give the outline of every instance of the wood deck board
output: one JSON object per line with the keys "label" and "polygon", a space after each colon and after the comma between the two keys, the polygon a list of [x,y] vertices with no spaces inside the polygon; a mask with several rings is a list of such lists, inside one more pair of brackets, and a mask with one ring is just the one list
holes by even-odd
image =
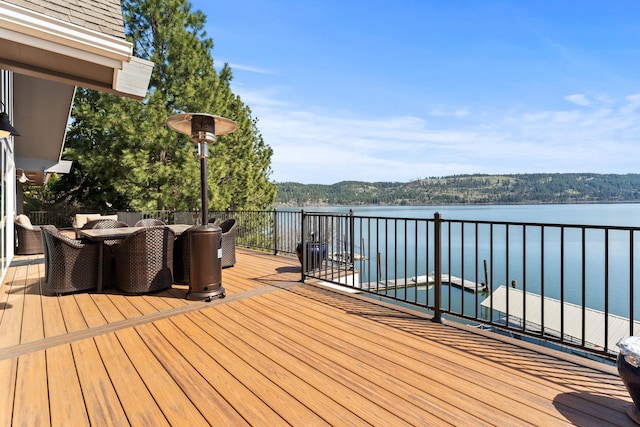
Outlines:
{"label": "wood deck board", "polygon": [[[408,381],[431,374],[431,379],[437,380],[438,384],[429,383],[428,387],[436,396],[438,388],[443,392],[454,383],[462,399],[471,399],[483,403],[485,408],[493,408],[492,414],[496,410],[510,413],[514,416],[526,416],[534,406],[536,412],[543,412],[552,415],[557,411],[547,403],[558,393],[551,387],[546,395],[539,395],[546,387],[535,388],[535,394],[521,388],[519,381],[508,383],[510,377],[504,375],[504,365],[490,363],[484,358],[467,351],[457,354],[467,360],[462,367],[448,360],[456,360],[455,352],[448,347],[439,352],[436,344],[429,350],[429,357],[424,357],[424,353],[414,343],[415,338],[411,335],[405,336],[395,331],[393,335],[386,336],[383,331],[363,331],[355,330],[353,321],[345,332],[351,336],[350,344],[364,345],[377,337],[382,338],[379,344],[369,350],[373,353],[367,356],[373,365],[385,371],[385,361],[391,362],[390,368],[397,366],[396,370],[406,370],[406,377]],[[333,317],[327,314],[326,318],[317,318],[306,327],[311,328],[318,324],[324,334],[341,330],[341,325],[332,325]],[[320,337],[322,342],[344,342],[336,339],[335,334]],[[425,328],[442,329],[441,325],[425,323]],[[500,398],[501,394],[511,396],[507,402]],[[307,318],[313,317],[313,313],[306,309]],[[277,297],[273,295],[265,295],[265,299]],[[348,350],[339,348],[342,353]],[[289,300],[282,303],[293,303]],[[466,377],[466,381],[459,380]]]}
{"label": "wood deck board", "polygon": [[[198,326],[186,320],[185,316],[180,316],[174,319],[155,322],[155,329],[145,327],[137,328],[142,336],[160,334],[174,344],[170,346],[164,342],[156,340],[151,341],[151,345],[156,349],[156,354],[160,353],[165,366],[170,374],[186,394],[195,401],[202,400],[207,402],[199,407],[207,419],[214,420],[222,425],[241,425],[247,423],[245,419],[261,419],[270,424],[282,420],[264,402],[254,397],[220,362],[216,356],[214,364],[207,345],[198,338],[203,334]],[[184,328],[180,329],[176,325],[181,319]]]}
{"label": "wood deck board", "polygon": [[96,305],[95,301],[90,294],[86,293],[80,293],[74,296],[78,307],[81,312],[86,324],[88,328],[100,326],[108,323],[99,307]]}
{"label": "wood deck board", "polygon": [[[84,398],[82,402],[77,402],[78,405],[82,404],[86,406],[88,417],[92,425],[98,424],[115,426],[128,424],[125,412],[114,388],[108,373],[104,366],[99,352],[93,339],[86,339],[71,343],[75,365]],[[55,392],[63,392],[63,390],[55,390]]]}
{"label": "wood deck board", "polygon": [[[407,421],[393,412],[395,396],[381,392],[373,387],[365,389],[360,378],[357,385],[350,381],[348,373],[351,369],[345,370],[325,360],[326,354],[319,356],[308,343],[302,343],[287,339],[280,331],[282,326],[256,313],[251,313],[247,303],[240,308],[229,306],[221,307],[220,311],[226,315],[229,320],[243,326],[243,330],[236,336],[243,341],[246,348],[243,357],[252,357],[255,352],[269,358],[264,359],[261,366],[270,370],[272,378],[276,377],[282,388],[290,388],[298,382],[306,383],[306,387],[315,390],[314,401],[307,403],[314,408],[316,404],[333,409],[325,411],[331,416],[352,417],[357,414],[360,421],[375,424],[377,420],[384,419],[391,423],[401,424]],[[421,408],[413,407],[409,417],[419,424],[427,421]],[[333,425],[337,420],[328,419]],[[352,415],[341,415],[346,411]],[[238,347],[237,339],[233,347]],[[208,312],[195,315],[212,314]],[[386,402],[382,406],[379,402]]]}
{"label": "wood deck board", "polygon": [[102,294],[89,294],[95,306],[98,307],[107,324],[115,322],[124,320],[124,317],[119,309],[112,299],[108,295]]}
{"label": "wood deck board", "polygon": [[[329,304],[330,309],[314,313],[313,307],[305,307],[307,300],[279,299],[281,306],[288,306],[295,310],[302,310],[308,319],[312,318],[306,329],[319,328],[325,333],[341,331],[351,337],[349,341],[339,340],[335,333],[321,338],[321,342],[348,342],[352,344],[359,342],[363,345],[378,338],[383,338],[379,344],[371,348],[372,353],[377,353],[378,357],[388,359],[397,351],[397,357],[391,359],[392,366],[417,369],[415,373],[409,372],[408,378],[419,378],[429,375],[429,371],[436,372],[443,387],[450,388],[450,384],[460,385],[460,392],[465,392],[466,398],[482,402],[488,407],[499,405],[496,409],[519,416],[526,415],[535,404],[535,412],[557,413],[556,409],[548,403],[559,393],[566,393],[572,391],[594,391],[603,392],[602,383],[598,383],[598,390],[571,387],[572,378],[580,378],[580,385],[593,376],[602,376],[599,372],[584,368],[574,369],[571,376],[565,375],[568,366],[552,367],[557,362],[550,360],[545,364],[545,357],[532,354],[520,354],[508,355],[512,360],[506,365],[503,352],[499,360],[493,361],[487,359],[486,355],[495,351],[502,343],[484,339],[476,343],[461,336],[458,345],[464,344],[465,348],[460,350],[452,349],[451,345],[439,346],[435,335],[429,358],[424,358],[423,352],[419,349],[421,342],[415,337],[416,331],[414,325],[412,334],[402,334],[398,329],[397,315],[392,319],[396,326],[391,335],[384,336],[385,330],[372,330],[368,328],[355,329],[356,322],[351,322],[346,330],[344,324],[334,322],[336,315],[330,312],[335,309],[335,303]],[[523,374],[529,381],[541,383],[539,387],[529,390],[522,389],[521,381]],[[424,324],[423,330],[432,330],[441,335],[443,326],[429,322]],[[530,363],[532,372],[526,373],[522,366],[535,357],[544,359],[540,362]],[[592,415],[608,417],[614,415],[601,412],[606,408],[594,408]],[[624,389],[620,387],[620,380],[616,379],[615,390],[619,396],[624,397]],[[554,382],[548,383],[555,376],[561,377],[561,383],[569,386],[555,387]],[[463,366],[459,366],[459,362],[449,362],[456,359],[454,354],[467,360]],[[384,360],[376,359],[374,364],[384,371]],[[268,300],[275,300],[280,294],[268,294],[263,297]],[[513,372],[514,376],[504,376],[509,369],[518,369]],[[500,395],[510,395],[510,401],[500,400]],[[284,307],[272,307],[275,312],[283,313]],[[471,382],[456,381],[460,376],[468,378]],[[406,319],[413,324],[420,323],[413,319]],[[514,377],[518,381],[508,382]],[[416,360],[419,364],[410,364]],[[451,336],[456,333],[446,332]],[[341,353],[347,349],[340,348]],[[544,376],[544,381],[538,379]]]}
{"label": "wood deck board", "polygon": [[187,286],[179,285],[165,292],[143,296],[123,295],[116,290],[60,296],[42,296],[40,292],[44,265],[38,256],[19,257],[0,288],[0,425],[253,425],[346,425],[379,424],[394,425],[635,425],[625,413],[631,401],[613,367],[520,344],[507,338],[447,323],[443,325],[428,321],[425,316],[301,283],[298,260],[239,249],[237,266],[223,269],[222,279],[228,298],[207,304],[185,300]]}
{"label": "wood deck board", "polygon": [[25,287],[23,313],[23,323],[31,325],[28,329],[23,329],[21,335],[20,342],[27,342],[42,339],[44,335],[44,330],[41,305],[40,278],[38,264],[27,266],[27,273],[25,279]]}
{"label": "wood deck board", "polygon": [[65,334],[67,330],[60,304],[60,299],[57,297],[43,296],[41,302],[44,326],[44,333],[46,337],[50,337]]}
{"label": "wood deck board", "polygon": [[[364,396],[372,396],[377,401],[385,401],[399,416],[403,416],[405,422],[418,423],[427,421],[428,417],[434,417],[440,422],[445,422],[457,425],[467,425],[478,417],[490,423],[494,411],[485,405],[479,407],[474,414],[460,412],[457,408],[470,398],[468,391],[469,384],[461,377],[456,377],[456,383],[461,385],[455,393],[451,393],[451,388],[440,384],[433,376],[443,374],[428,370],[420,376],[405,367],[412,362],[400,358],[391,361],[375,354],[372,350],[378,348],[389,357],[389,350],[383,348],[384,334],[368,340],[343,341],[344,337],[334,336],[324,333],[321,328],[315,328],[304,322],[303,313],[293,314],[280,306],[277,320],[281,322],[283,331],[292,340],[308,350],[299,356],[306,359],[313,358],[314,364],[326,371],[348,379],[345,385]],[[270,311],[268,302],[254,300],[246,302],[259,312],[258,318],[267,316]],[[367,381],[360,380],[372,369],[379,370],[378,374]],[[513,423],[519,420],[516,416],[507,421],[502,414],[504,422]],[[359,325],[351,323],[351,329],[357,329]],[[398,390],[402,390],[400,397],[393,394]],[[424,360],[429,359],[429,354],[423,353]],[[355,373],[355,377],[346,375],[350,372]],[[402,400],[410,405],[401,405]],[[440,396],[446,396],[445,402]],[[429,413],[421,414],[421,410]],[[419,360],[412,363],[420,364]],[[483,388],[482,392],[488,391]]]}
{"label": "wood deck board", "polygon": [[[323,419],[331,424],[335,424],[341,421],[348,425],[362,423],[361,419],[327,396],[334,390],[330,389],[319,390],[310,380],[318,374],[312,369],[307,371],[304,378],[296,374],[294,364],[299,364],[303,361],[286,358],[286,353],[279,353],[277,349],[266,349],[262,338],[250,332],[245,325],[239,324],[224,316],[206,316],[202,313],[192,313],[189,317],[193,325],[205,325],[211,322],[224,321],[225,334],[214,334],[214,339],[223,347],[228,347],[232,342],[235,356],[242,364],[233,363],[228,369],[235,371],[238,367],[247,370],[255,369],[260,372],[266,372],[268,379],[285,393],[296,398],[304,407],[305,413],[309,409],[317,413],[322,413]],[[246,378],[245,374],[241,375],[235,374],[239,379]],[[272,404],[271,399],[266,399],[265,405]],[[251,382],[244,386],[251,387]],[[208,309],[206,313],[213,314]],[[245,334],[249,333],[249,340]],[[219,307],[223,309],[227,307]]]}
{"label": "wood deck board", "polygon": [[11,279],[8,286],[2,286],[3,293],[7,296],[3,308],[4,314],[2,317],[2,323],[0,323],[0,332],[1,342],[3,346],[7,346],[20,343],[20,338],[22,333],[24,304],[24,284],[26,273],[26,268],[10,268],[7,274]]}
{"label": "wood deck board", "polygon": [[144,310],[145,302],[142,298],[138,298],[134,299],[125,295],[119,294],[110,294],[105,296],[111,300],[113,304],[120,313],[124,319],[128,319],[136,317],[141,316]]}
{"label": "wood deck board", "polygon": [[[162,363],[148,346],[153,344],[148,342],[135,329],[124,329],[115,333],[129,357],[138,374],[161,409],[168,422],[173,425],[201,425],[206,421],[197,406],[203,403],[188,398],[164,367]],[[152,340],[161,340],[160,336],[154,336]]]}
{"label": "wood deck board", "polygon": [[10,359],[0,360],[0,426],[11,426],[13,418],[13,409],[15,402],[15,386],[17,375],[17,358]]}
{"label": "wood deck board", "polygon": [[18,362],[17,377],[13,413],[21,415],[20,425],[29,426],[50,425],[49,410],[49,405],[46,370],[46,361],[44,352],[35,352],[20,357]]}
{"label": "wood deck board", "polygon": [[86,329],[88,326],[86,321],[74,295],[67,295],[71,298],[60,298],[58,299],[67,331],[70,332]]}
{"label": "wood deck board", "polygon": [[243,385],[247,392],[242,395],[257,404],[259,400],[274,412],[270,417],[281,421],[283,419],[288,423],[295,425],[320,425],[325,424],[320,416],[307,407],[295,397],[287,393],[272,381],[270,377],[254,367],[252,363],[239,358],[225,343],[225,338],[229,336],[229,332],[216,326],[215,322],[201,322],[201,326],[212,332],[208,334],[201,328],[190,328],[189,332],[210,356],[215,358],[217,363],[231,374],[238,383]]}
{"label": "wood deck board", "polygon": [[102,357],[103,363],[129,421],[133,425],[151,425],[156,426],[169,425],[164,415],[157,405],[145,382],[141,379],[115,334],[104,334],[95,338],[96,346]]}
{"label": "wood deck board", "polygon": [[89,420],[86,409],[84,405],[82,391],[75,367],[72,350],[70,345],[60,345],[46,350],[48,389],[52,392],[49,393],[51,417],[51,424],[61,426],[65,425],[84,426],[89,425]]}

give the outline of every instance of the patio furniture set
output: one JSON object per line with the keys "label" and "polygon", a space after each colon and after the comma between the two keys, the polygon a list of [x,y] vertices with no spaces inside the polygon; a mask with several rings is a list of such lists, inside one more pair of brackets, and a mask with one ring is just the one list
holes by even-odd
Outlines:
{"label": "patio furniture set", "polygon": [[[115,287],[129,294],[149,293],[170,288],[173,283],[189,283],[189,224],[167,225],[158,219],[142,219],[132,227],[116,218],[89,219],[78,229],[74,226],[77,238],[71,238],[52,225],[33,226],[27,216],[19,215],[15,220],[17,237],[16,254],[22,255],[43,253],[45,262],[45,289],[48,294],[58,294],[94,290],[101,292],[107,287]],[[219,224],[222,230],[222,268],[235,265],[236,219],[230,219]]]}

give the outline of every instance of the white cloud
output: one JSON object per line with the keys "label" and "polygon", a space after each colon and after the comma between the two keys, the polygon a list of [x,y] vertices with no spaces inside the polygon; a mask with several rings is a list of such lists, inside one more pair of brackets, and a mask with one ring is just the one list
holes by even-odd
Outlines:
{"label": "white cloud", "polygon": [[[309,183],[333,183],[345,180],[374,181],[406,181],[420,177],[472,173],[592,172],[609,173],[637,172],[636,158],[640,158],[640,117],[632,112],[640,103],[640,95],[633,95],[588,109],[528,111],[520,104],[515,112],[510,110],[462,115],[453,122],[445,118],[441,120],[409,116],[362,118],[351,112],[331,113],[315,108],[300,109],[279,100],[285,87],[260,93],[239,92],[252,109],[265,140],[275,150],[272,160],[273,180]],[[572,101],[582,102],[587,99],[576,95]]]}
{"label": "white cloud", "polygon": [[466,108],[459,108],[454,110],[448,111],[444,109],[437,108],[430,111],[429,115],[435,117],[464,117],[470,114],[469,110]]}
{"label": "white cloud", "polygon": [[232,70],[238,70],[245,71],[253,73],[271,75],[277,74],[274,71],[263,68],[256,67],[250,66],[234,63],[229,63],[229,65]]}
{"label": "white cloud", "polygon": [[570,102],[580,106],[588,106],[592,103],[586,95],[582,94],[575,94],[571,95],[568,95],[563,98]]}
{"label": "white cloud", "polygon": [[640,94],[632,94],[634,95],[630,95],[625,98],[627,102],[619,111],[623,114],[631,114],[635,112],[640,106]]}

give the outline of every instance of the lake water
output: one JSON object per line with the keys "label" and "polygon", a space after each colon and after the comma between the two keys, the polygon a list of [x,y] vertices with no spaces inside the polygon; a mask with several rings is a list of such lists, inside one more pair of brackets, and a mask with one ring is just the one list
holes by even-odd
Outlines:
{"label": "lake water", "polygon": [[[517,226],[511,229],[480,227],[477,241],[473,227],[463,229],[451,224],[452,242],[443,255],[443,272],[484,283],[483,259],[489,261],[490,282],[494,288],[515,282],[519,288],[525,287],[527,291],[570,302],[599,310],[607,309],[612,313],[627,317],[630,312],[631,295],[640,295],[640,289],[636,289],[640,283],[640,233],[635,231],[631,239],[629,231],[565,229],[550,227],[544,229],[544,236],[536,226],[526,230],[526,236]],[[419,219],[432,219],[435,212],[439,212],[444,220],[456,220],[601,226],[640,227],[640,203],[621,204],[513,205],[467,206],[401,206],[305,207],[306,212],[348,212],[351,208],[356,216]],[[404,242],[404,224],[400,232],[396,232],[393,223],[364,222],[368,224],[362,229],[356,226],[356,242],[364,241],[364,247],[357,249],[370,260],[359,265],[363,282],[370,281],[369,277],[387,280],[431,274],[434,267],[425,255],[434,250],[432,242],[413,238],[424,222],[407,222],[407,243]],[[459,307],[464,299],[469,299],[469,307],[476,310],[478,305],[474,295],[467,292],[454,291],[450,296],[451,304]],[[635,303],[633,308],[635,313],[640,313],[640,298],[633,298]],[[411,295],[411,299],[426,300],[428,293]],[[381,265],[374,265],[376,255],[382,259]]]}
{"label": "lake water", "polygon": [[352,209],[355,215],[364,216],[396,217],[405,218],[433,218],[434,212],[439,212],[444,219],[526,222],[613,226],[640,226],[640,203],[626,203],[624,204],[568,204],[546,205],[499,205],[445,206],[390,206],[318,207],[304,207],[305,211],[314,212],[347,212]]}

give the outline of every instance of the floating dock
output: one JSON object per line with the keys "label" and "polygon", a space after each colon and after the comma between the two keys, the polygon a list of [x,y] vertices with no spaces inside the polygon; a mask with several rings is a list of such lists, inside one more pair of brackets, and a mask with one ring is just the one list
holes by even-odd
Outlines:
{"label": "floating dock", "polygon": [[[606,350],[613,353],[618,352],[617,341],[630,334],[630,319],[610,313],[606,316],[602,311],[573,304],[537,294],[501,285],[487,298],[481,302],[482,306],[504,313],[509,324],[523,326],[527,329],[540,331],[544,327],[545,334],[560,337],[562,332],[563,339],[570,342],[581,343],[598,350],[602,350],[606,345]],[[633,321],[634,331],[640,331],[640,321]],[[542,319],[544,306],[544,326]],[[605,336],[605,324],[608,328]],[[561,320],[564,313],[564,322]],[[582,323],[583,316],[585,324]]]}
{"label": "floating dock", "polygon": [[353,260],[349,252],[334,252],[328,254],[326,260],[339,263],[349,263],[355,261],[366,261],[367,259],[366,257],[358,253],[353,253]]}
{"label": "floating dock", "polygon": [[[423,275],[414,277],[395,279],[364,283],[362,285],[362,290],[372,290],[381,291],[397,289],[420,287],[430,287],[435,284],[435,280],[434,276]],[[441,285],[448,285],[471,292],[486,292],[489,290],[484,283],[478,283],[447,274],[441,274]]]}

